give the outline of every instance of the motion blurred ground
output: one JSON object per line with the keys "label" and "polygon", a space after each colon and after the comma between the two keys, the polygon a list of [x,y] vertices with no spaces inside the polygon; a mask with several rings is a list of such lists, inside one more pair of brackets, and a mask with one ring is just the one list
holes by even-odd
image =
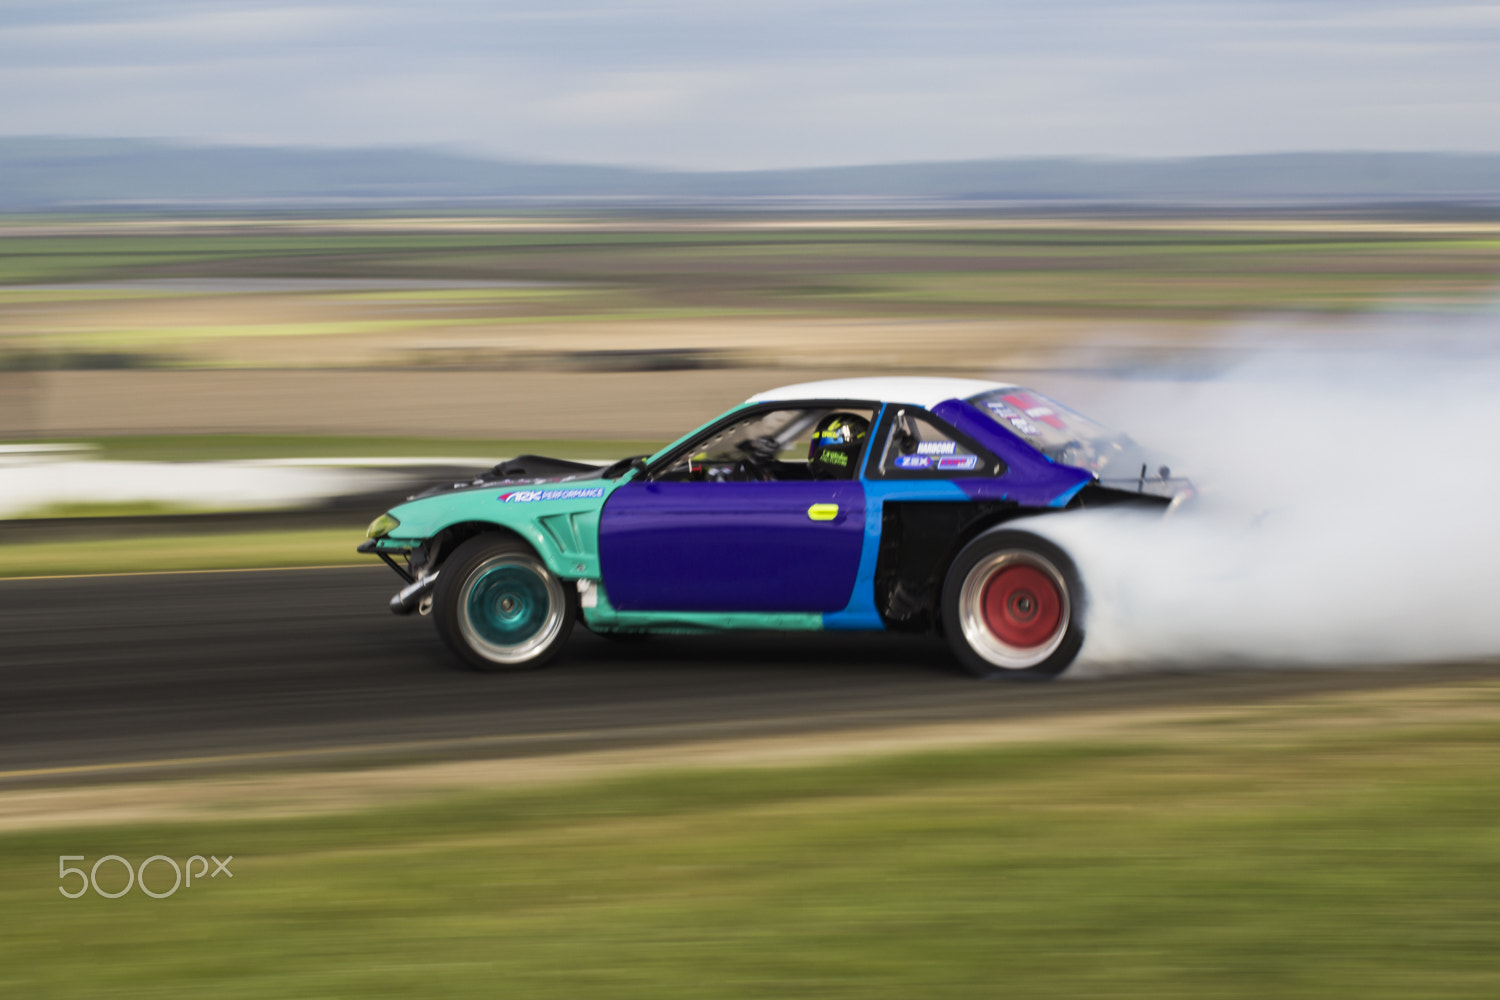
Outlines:
{"label": "motion blurred ground", "polygon": [[0,437],[18,440],[93,434],[252,433],[394,434],[475,437],[668,438],[767,385],[838,375],[890,372],[1005,374],[1041,369],[1214,364],[1226,347],[1224,333],[1272,315],[1286,328],[1337,327],[1341,319],[1374,311],[1451,312],[1488,304],[1500,275],[1500,225],[1392,220],[805,218],[204,218],[40,221],[22,218],[0,226]]}
{"label": "motion blurred ground", "polygon": [[[1496,686],[1485,682],[1398,692],[1357,693],[1250,706],[809,739],[683,748],[675,762],[630,752],[573,759],[284,776],[207,786],[202,782],[4,795],[0,809],[29,815],[0,834],[0,980],[15,996],[242,997],[326,996],[575,997],[994,997],[997,983],[1024,997],[1494,997],[1500,978],[1492,942],[1497,909]],[[127,891],[123,863],[231,854],[233,876],[174,890],[169,863],[157,862],[146,885],[167,900]],[[98,872],[99,889],[122,897],[61,899],[54,866],[112,857]]]}

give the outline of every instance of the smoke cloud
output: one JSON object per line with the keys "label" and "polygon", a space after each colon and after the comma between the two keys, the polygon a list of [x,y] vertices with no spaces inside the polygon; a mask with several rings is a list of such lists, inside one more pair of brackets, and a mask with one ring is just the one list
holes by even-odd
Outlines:
{"label": "smoke cloud", "polygon": [[1456,660],[1500,656],[1500,359],[1499,312],[1469,320],[1388,320],[1308,338],[1273,337],[1282,347],[1231,345],[1244,360],[1219,375],[1191,381],[1117,380],[1065,399],[1161,451],[1174,472],[1194,480],[1199,501],[1167,518],[1104,511],[1037,520],[1028,526],[1060,543],[1077,561],[1088,592],[1087,637],[1075,673],[1085,676],[1157,668],[1233,665],[1355,665]]}

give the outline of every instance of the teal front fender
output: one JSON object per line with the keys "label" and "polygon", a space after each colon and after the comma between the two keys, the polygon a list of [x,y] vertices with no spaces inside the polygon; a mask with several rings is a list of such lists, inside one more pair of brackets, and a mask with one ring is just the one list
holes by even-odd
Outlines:
{"label": "teal front fender", "polygon": [[600,511],[610,493],[630,477],[617,480],[592,480],[524,486],[503,486],[457,490],[411,501],[392,508],[390,514],[401,523],[378,544],[382,550],[412,549],[452,526],[468,524],[490,525],[516,533],[533,546],[552,572],[562,579],[599,579],[598,532]]}

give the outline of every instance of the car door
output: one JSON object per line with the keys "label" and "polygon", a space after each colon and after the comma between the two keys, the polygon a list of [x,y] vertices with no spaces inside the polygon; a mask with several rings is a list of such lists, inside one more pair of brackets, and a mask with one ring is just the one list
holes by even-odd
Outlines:
{"label": "car door", "polygon": [[[865,493],[854,467],[846,480],[811,479],[805,462],[795,460],[817,419],[838,408],[827,403],[813,405],[781,404],[740,415],[729,426],[716,428],[659,463],[657,468],[613,491],[602,510],[599,537],[602,580],[609,601],[619,610],[730,612],[833,612],[847,606],[856,580],[865,533]],[[769,428],[778,434],[779,455],[770,473],[754,469],[734,457],[741,442],[772,436],[755,433]]]}

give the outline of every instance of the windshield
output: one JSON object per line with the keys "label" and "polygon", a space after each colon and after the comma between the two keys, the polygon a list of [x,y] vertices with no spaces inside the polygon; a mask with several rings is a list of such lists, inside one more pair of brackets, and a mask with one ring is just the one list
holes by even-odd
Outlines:
{"label": "windshield", "polygon": [[989,391],[970,398],[970,402],[1000,425],[1023,439],[1055,462],[1091,471],[1098,475],[1135,475],[1133,469],[1142,459],[1140,448],[1127,436],[1112,431],[1034,390],[1016,387]]}

